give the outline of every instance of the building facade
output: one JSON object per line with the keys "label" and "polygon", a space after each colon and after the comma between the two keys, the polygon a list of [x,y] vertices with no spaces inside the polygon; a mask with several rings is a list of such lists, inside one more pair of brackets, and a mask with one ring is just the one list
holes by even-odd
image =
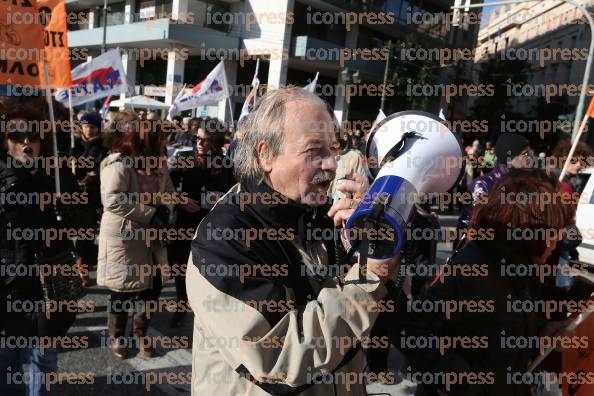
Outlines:
{"label": "building facade", "polygon": [[[556,0],[544,0],[523,4],[499,6],[491,13],[487,23],[482,26],[479,32],[475,62],[480,63],[491,57],[511,60],[520,59],[530,63],[529,81],[521,87],[516,86],[508,92],[512,97],[513,108],[527,118],[532,118],[542,115],[543,105],[566,118],[574,115],[579,98],[591,38],[589,26],[579,9],[574,5]],[[590,8],[594,4],[593,0],[578,0],[581,4]]]}
{"label": "building facade", "polygon": [[[428,48],[461,47],[474,46],[479,25],[453,28],[446,22],[451,4],[445,0],[421,0],[417,1],[395,0],[224,0],[215,1],[187,0],[108,0],[107,29],[104,25],[103,0],[66,0],[68,11],[80,16],[79,23],[70,24],[69,43],[71,48],[86,49],[86,57],[99,55],[104,39],[107,48],[120,47],[129,85],[136,89],[128,94],[146,94],[171,104],[184,83],[195,84],[202,80],[220,60],[224,59],[228,82],[235,88],[232,100],[236,119],[249,88],[257,58],[261,59],[259,80],[271,88],[288,84],[307,85],[319,71],[318,93],[334,107],[337,119],[342,122],[348,119],[374,119],[380,106],[381,90],[376,88],[383,82],[388,42],[413,37],[421,45]],[[436,71],[439,80],[460,78],[460,68],[446,67]],[[231,116],[228,104],[220,103],[216,111],[219,118],[229,120]],[[373,90],[360,88],[353,91],[352,85],[377,87]],[[439,110],[441,98],[436,98],[434,107]],[[422,14],[435,18],[412,18]],[[393,91],[392,95],[405,94]]]}

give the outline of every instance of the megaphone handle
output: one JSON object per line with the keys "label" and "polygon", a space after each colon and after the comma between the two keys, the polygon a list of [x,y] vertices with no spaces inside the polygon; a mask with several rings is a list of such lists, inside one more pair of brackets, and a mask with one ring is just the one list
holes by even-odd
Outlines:
{"label": "megaphone handle", "polygon": [[359,280],[362,284],[367,282],[367,263],[368,257],[369,241],[366,232],[363,232],[362,235],[360,248],[359,267]]}
{"label": "megaphone handle", "polygon": [[[361,238],[360,252],[359,263],[359,281],[363,283],[367,283],[367,263],[369,251],[369,243],[368,232],[363,232]],[[365,230],[368,230],[374,227],[374,222],[378,220],[384,208],[384,205],[387,204],[387,197],[382,203],[382,201],[374,203],[370,216],[365,220],[364,227]]]}

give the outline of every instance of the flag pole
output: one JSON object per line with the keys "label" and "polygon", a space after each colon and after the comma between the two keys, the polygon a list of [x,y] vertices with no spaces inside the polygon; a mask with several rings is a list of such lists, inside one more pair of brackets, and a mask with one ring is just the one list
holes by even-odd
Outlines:
{"label": "flag pole", "polygon": [[[69,87],[68,90],[68,100],[70,119],[70,127],[71,131],[70,135],[70,140],[71,154],[73,151],[75,146],[74,125],[74,119],[72,101],[71,91]],[[72,158],[71,167],[72,167],[72,171],[73,175],[76,175],[76,161],[73,156]]]}
{"label": "flag pole", "polygon": [[230,117],[230,122],[235,128],[233,114],[233,109],[231,101],[231,97],[229,96],[227,99],[228,105],[229,103]]}
{"label": "flag pole", "polygon": [[[55,186],[57,197],[60,198],[61,192],[61,187],[59,169],[58,162],[58,154],[55,118],[50,84],[48,66],[46,62],[44,62],[45,90],[46,88],[46,99],[48,104],[49,112],[52,134],[53,154],[55,158],[55,166],[54,170],[55,174]],[[61,222],[62,218],[58,212],[57,216],[57,220]]]}

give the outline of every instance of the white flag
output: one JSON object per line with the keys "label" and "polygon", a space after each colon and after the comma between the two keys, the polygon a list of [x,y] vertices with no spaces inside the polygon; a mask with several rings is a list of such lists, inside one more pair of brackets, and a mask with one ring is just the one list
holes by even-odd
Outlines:
{"label": "white flag", "polygon": [[260,82],[258,78],[259,64],[259,58],[257,59],[256,70],[252,82],[252,88],[249,94],[244,103],[240,116],[238,120],[238,126],[244,118],[252,111],[256,104],[257,94],[258,89]]}
{"label": "white flag", "polygon": [[[119,50],[113,49],[76,67],[71,71],[72,81],[72,87],[70,88],[72,99],[72,105],[75,106],[110,96],[126,92],[128,88]],[[68,103],[68,89],[58,89],[55,95],[55,99],[65,104]]]}
{"label": "white flag", "polygon": [[174,102],[177,111],[182,111],[195,108],[206,105],[214,105],[230,96],[230,92],[226,77],[223,60],[208,74],[208,75],[205,79],[195,86],[189,93],[177,98]]}
{"label": "white flag", "polygon": [[168,121],[172,121],[174,116],[178,115],[180,112],[178,108],[177,107],[176,102],[183,94],[185,90],[186,84],[183,85],[183,86],[172,103],[168,111],[167,119]]}
{"label": "white flag", "polygon": [[376,125],[377,124],[386,118],[386,116],[382,109],[380,109],[376,118],[372,125],[371,130],[373,130],[373,129]]}
{"label": "white flag", "polygon": [[444,108],[440,109],[439,116],[439,118],[445,121],[446,121],[446,119],[443,109]]}
{"label": "white flag", "polygon": [[313,81],[309,84],[307,86],[303,87],[303,89],[312,93],[315,93],[315,91],[319,74],[319,72],[317,72],[315,77]]}

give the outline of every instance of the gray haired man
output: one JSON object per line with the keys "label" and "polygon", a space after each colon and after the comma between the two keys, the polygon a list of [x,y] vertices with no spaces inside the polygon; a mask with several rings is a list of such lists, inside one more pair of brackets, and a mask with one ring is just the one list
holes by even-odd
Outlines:
{"label": "gray haired man", "polygon": [[364,193],[365,187],[361,180],[346,180],[338,188],[355,194],[355,198],[341,200],[328,211],[326,192],[335,175],[335,132],[332,118],[324,102],[304,89],[291,87],[271,91],[264,96],[248,120],[242,124],[241,138],[234,156],[238,184],[225,195],[199,225],[193,243],[187,271],[187,287],[190,304],[195,314],[193,344],[192,395],[254,395],[285,394],[322,395],[365,394],[366,379],[361,346],[370,346],[369,333],[380,311],[391,305],[382,298],[387,294],[385,284],[396,271],[395,259],[368,262],[367,279],[360,280],[358,266],[353,266],[343,277],[335,276],[333,222],[340,223],[350,215],[358,197]]}

